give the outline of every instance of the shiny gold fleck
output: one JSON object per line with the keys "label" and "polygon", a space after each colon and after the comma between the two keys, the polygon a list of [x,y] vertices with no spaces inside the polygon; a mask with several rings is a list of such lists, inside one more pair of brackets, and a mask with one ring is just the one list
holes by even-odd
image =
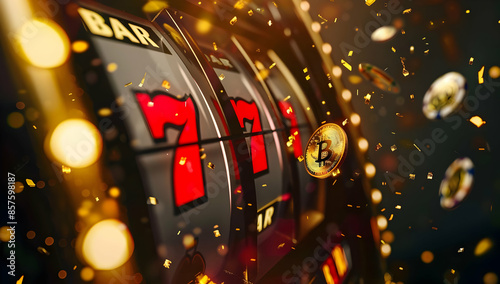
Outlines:
{"label": "shiny gold fleck", "polygon": [[213,170],[215,167],[215,165],[213,163],[209,162],[208,161],[207,167]]}
{"label": "shiny gold fleck", "polygon": [[142,77],[140,84],[139,82],[139,87],[143,87],[145,81],[146,73],[145,71],[143,78]]}
{"label": "shiny gold fleck", "polygon": [[469,65],[472,65],[474,60],[473,56],[472,58],[471,56],[469,60]]}
{"label": "shiny gold fleck", "polygon": [[168,269],[169,269],[172,263],[173,262],[167,259],[166,258],[163,264],[164,267]]}
{"label": "shiny gold fleck", "polygon": [[415,174],[409,174],[409,178],[412,180],[415,180]]}
{"label": "shiny gold fleck", "polygon": [[390,148],[392,152],[396,151],[397,150],[397,146],[395,144],[390,147]]}
{"label": "shiny gold fleck", "polygon": [[232,25],[236,25],[235,24],[237,21],[237,17],[235,16],[230,20],[230,24]]}
{"label": "shiny gold fleck", "polygon": [[409,9],[405,9],[403,12],[403,14],[409,14],[412,10],[410,7]]}
{"label": "shiny gold fleck", "polygon": [[479,84],[483,84],[484,82],[483,73],[484,75],[484,68],[486,67],[482,66],[480,70],[478,72],[478,80]]}
{"label": "shiny gold fleck", "polygon": [[127,87],[133,84],[131,83],[133,82],[128,82],[130,83],[127,83],[123,86]]}
{"label": "shiny gold fleck", "polygon": [[352,71],[352,67],[349,63],[342,59],[341,58],[341,63],[342,63],[344,67],[350,71]]}
{"label": "shiny gold fleck", "polygon": [[164,79],[161,86],[166,89],[168,89],[166,90],[170,89],[171,85],[169,81],[165,80]]}
{"label": "shiny gold fleck", "polygon": [[30,179],[26,179],[26,182],[29,187],[35,187],[35,183]]}

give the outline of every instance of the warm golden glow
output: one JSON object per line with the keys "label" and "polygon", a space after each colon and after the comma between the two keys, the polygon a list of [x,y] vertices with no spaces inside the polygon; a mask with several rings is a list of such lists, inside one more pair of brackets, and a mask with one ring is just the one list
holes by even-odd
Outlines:
{"label": "warm golden glow", "polygon": [[330,54],[332,51],[332,46],[328,43],[323,43],[322,47],[322,51],[326,54]]}
{"label": "warm golden glow", "polygon": [[352,123],[354,126],[358,126],[359,125],[361,120],[360,116],[356,113],[352,113],[350,119]]}
{"label": "warm golden glow", "polygon": [[342,68],[341,70],[340,66],[334,66],[332,69],[332,74],[336,77],[338,78],[339,77],[342,75]]}
{"label": "warm golden glow", "polygon": [[388,244],[382,244],[380,248],[381,254],[384,257],[388,257],[390,255],[392,250],[390,245]]}
{"label": "warm golden glow", "polygon": [[380,203],[382,199],[382,195],[381,191],[375,188],[371,190],[371,196],[373,204],[378,204]]}
{"label": "warm golden glow", "polygon": [[347,102],[349,102],[351,100],[352,96],[351,92],[348,89],[344,89],[342,92],[342,98]]}
{"label": "warm golden glow", "polygon": [[310,8],[310,6],[309,2],[305,1],[301,1],[303,2],[300,2],[300,7],[303,11],[307,12]]}
{"label": "warm golden glow", "polygon": [[376,169],[374,165],[373,164],[368,162],[368,163],[365,164],[365,171],[366,175],[368,178],[372,178],[374,177],[376,173]]}
{"label": "warm golden glow", "polygon": [[483,280],[484,284],[498,284],[498,276],[493,272],[488,272],[483,276]]}
{"label": "warm golden glow", "polygon": [[337,268],[338,273],[340,277],[343,277],[347,271],[347,261],[343,250],[340,246],[336,246],[333,251],[332,254],[334,261],[335,264]]}
{"label": "warm golden glow", "polygon": [[82,248],[83,257],[87,263],[95,269],[102,270],[109,270],[114,269],[124,264],[130,257],[133,251],[134,246],[133,241],[126,225],[115,219],[106,219],[108,220],[101,221],[91,227],[84,237]]}
{"label": "warm golden glow", "polygon": [[391,243],[394,241],[394,234],[390,231],[387,230],[382,233],[381,237],[383,241],[390,244]]}
{"label": "warm golden glow", "polygon": [[427,263],[427,264],[432,262],[434,258],[434,256],[432,252],[428,251],[424,251],[421,255],[421,258],[422,262]]}
{"label": "warm golden glow", "polygon": [[148,13],[156,13],[163,9],[168,7],[168,4],[164,1],[157,1],[153,0],[148,2],[142,7],[143,12]]}
{"label": "warm golden glow", "polygon": [[500,67],[496,66],[492,66],[489,70],[489,75],[492,79],[496,79],[496,78],[500,77]]}
{"label": "warm golden glow", "polygon": [[88,267],[85,267],[81,270],[80,275],[80,276],[83,281],[91,281],[94,277],[94,272],[92,268]]}
{"label": "warm golden glow", "polygon": [[80,40],[78,40],[72,43],[72,48],[73,52],[78,53],[82,53],[86,51],[88,49],[89,45],[86,41]]}
{"label": "warm golden glow", "polygon": [[492,240],[489,238],[485,238],[478,242],[478,243],[475,248],[474,253],[475,256],[480,256],[486,253],[492,248],[493,244]]}
{"label": "warm golden glow", "polygon": [[208,21],[204,20],[199,20],[196,25],[196,30],[198,33],[205,34],[209,32],[211,30],[212,26]]}
{"label": "warm golden glow", "polygon": [[377,218],[377,225],[379,229],[380,231],[381,229],[381,231],[386,229],[388,224],[388,222],[386,218],[382,215],[378,215]]}
{"label": "warm golden glow", "polygon": [[367,140],[364,138],[362,137],[358,139],[358,145],[359,149],[363,152],[366,152],[369,146],[369,144]]}
{"label": "warm golden glow", "polygon": [[319,32],[321,29],[321,24],[318,22],[314,22],[311,24],[311,28],[313,32]]}
{"label": "warm golden glow", "polygon": [[69,119],[60,123],[53,132],[50,138],[50,150],[55,159],[61,163],[70,167],[77,168],[87,167],[97,161],[101,154],[102,148],[102,140],[100,134],[95,126],[86,120],[82,119]]}
{"label": "warm golden glow", "polygon": [[16,39],[24,59],[33,65],[42,68],[52,68],[60,66],[67,60],[69,53],[69,40],[63,29],[56,23],[48,19],[32,19],[23,24],[16,34]]}
{"label": "warm golden glow", "polygon": [[16,129],[22,127],[25,121],[24,117],[21,113],[17,112],[11,112],[7,117],[7,122],[9,126]]}

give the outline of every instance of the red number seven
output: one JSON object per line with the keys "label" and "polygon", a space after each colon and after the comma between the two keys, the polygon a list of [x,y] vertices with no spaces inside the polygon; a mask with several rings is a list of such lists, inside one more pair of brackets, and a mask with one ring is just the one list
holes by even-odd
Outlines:
{"label": "red number seven", "polygon": [[284,118],[288,119],[290,122],[290,134],[288,135],[293,135],[294,137],[293,147],[294,149],[294,154],[295,158],[296,158],[300,157],[303,153],[302,145],[301,140],[300,133],[298,128],[298,124],[296,116],[295,111],[290,103],[285,101],[280,101],[279,103],[279,107],[282,114]]}
{"label": "red number seven", "polygon": [[183,99],[178,99],[165,93],[155,93],[152,99],[149,94],[143,93],[136,93],[136,98],[144,114],[153,137],[157,141],[166,141],[168,138],[165,133],[167,128],[173,127],[181,131],[176,144],[180,146],[174,151],[173,178],[173,185],[175,205],[179,207],[200,198],[205,196],[202,166],[199,152],[200,148],[198,143],[199,139],[198,122],[198,113],[195,104],[190,96]]}
{"label": "red number seven", "polygon": [[[245,122],[249,122],[251,125],[251,133],[257,133],[262,131],[262,126],[260,118],[258,109],[255,102],[247,102],[240,98],[235,99],[231,98],[231,102],[234,109],[238,118],[239,123],[242,128],[245,129]],[[257,174],[264,171],[268,169],[266,152],[264,140],[264,136],[261,134],[256,135],[252,135],[250,145],[252,162],[254,174]]]}

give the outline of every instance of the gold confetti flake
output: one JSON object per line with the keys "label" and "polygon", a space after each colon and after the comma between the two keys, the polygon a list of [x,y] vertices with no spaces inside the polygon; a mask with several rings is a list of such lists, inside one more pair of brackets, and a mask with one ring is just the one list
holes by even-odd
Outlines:
{"label": "gold confetti flake", "polygon": [[171,85],[169,81],[165,80],[164,79],[161,86],[166,89],[168,89],[166,90],[170,89]]}
{"label": "gold confetti flake", "polygon": [[24,279],[24,275],[23,275],[19,278],[20,279],[16,281],[16,284],[22,284]]}
{"label": "gold confetti flake", "polygon": [[361,239],[363,237],[360,235],[356,235],[357,237]]}
{"label": "gold confetti flake", "polygon": [[286,243],[282,243],[278,245],[278,249],[283,248],[285,244]]}
{"label": "gold confetti flake", "polygon": [[327,22],[328,22],[328,20],[324,18],[324,17],[319,14],[318,13],[318,17],[324,22],[320,23],[323,24]]}
{"label": "gold confetti flake", "polygon": [[415,144],[413,144],[414,147],[420,152],[421,152],[421,149]]}
{"label": "gold confetti flake", "polygon": [[253,16],[254,13],[253,10],[249,10],[248,13],[249,16]]}
{"label": "gold confetti flake", "polygon": [[95,197],[96,202],[99,202],[100,198],[99,200],[99,197]]}
{"label": "gold confetti flake", "polygon": [[46,249],[42,247],[38,247],[37,250],[38,252],[46,255],[50,255],[50,254]]}
{"label": "gold confetti flake", "polygon": [[308,68],[307,67],[303,69],[303,73],[307,73],[308,72]]}
{"label": "gold confetti flake", "polygon": [[424,54],[428,54],[429,53],[429,49],[428,49],[424,51]]}
{"label": "gold confetti flake", "polygon": [[274,61],[269,67],[269,69],[271,69],[276,66],[276,64]]}
{"label": "gold confetti flake", "polygon": [[29,187],[35,187],[35,183],[30,179],[26,179],[26,182]]}
{"label": "gold confetti flake", "polygon": [[477,127],[479,128],[480,127],[485,124],[486,124],[486,122],[482,120],[482,118],[478,116],[475,116],[471,117],[469,121]]}
{"label": "gold confetti flake", "polygon": [[403,270],[403,267],[399,267],[399,270]]}
{"label": "gold confetti flake", "polygon": [[403,14],[409,14],[412,10],[410,7],[409,9],[405,9],[403,12]]}
{"label": "gold confetti flake", "polygon": [[221,236],[220,231],[219,230],[215,230],[213,231],[215,238],[216,236],[216,238]]}
{"label": "gold confetti flake", "polygon": [[33,127],[36,131],[37,127],[34,125],[33,126]]}
{"label": "gold confetti flake", "polygon": [[147,204],[153,205],[157,205],[157,199],[155,197],[151,197],[151,195],[148,199]]}
{"label": "gold confetti flake", "polygon": [[414,100],[414,94],[410,94],[410,99],[413,100]]}
{"label": "gold confetti flake", "polygon": [[344,67],[350,71],[352,71],[352,67],[349,63],[342,59],[341,58],[341,63],[342,63]]}
{"label": "gold confetti flake", "polygon": [[348,57],[351,57],[353,54],[353,50],[350,50],[348,54]]}
{"label": "gold confetti flake", "polygon": [[486,67],[482,66],[480,70],[478,72],[478,80],[479,84],[483,84],[484,82],[483,73],[484,75],[484,68]]}
{"label": "gold confetti flake", "polygon": [[436,227],[431,227],[432,229],[437,231],[439,229]]}
{"label": "gold confetti flake", "polygon": [[332,83],[328,83],[329,88],[333,88],[333,87]]}
{"label": "gold confetti flake", "polygon": [[268,26],[272,26],[272,21],[270,19],[268,22]]}
{"label": "gold confetti flake", "polygon": [[326,104],[326,101],[324,101],[320,102],[324,105]]}
{"label": "gold confetti flake", "polygon": [[248,1],[245,0],[239,0],[234,4],[233,8],[234,6],[234,8],[239,10],[244,8],[246,6],[246,2]]}
{"label": "gold confetti flake", "polygon": [[464,250],[464,248],[459,248],[458,253],[462,253]]}
{"label": "gold confetti flake", "polygon": [[474,60],[474,59],[475,58],[471,57],[470,56],[469,65],[472,65]]}
{"label": "gold confetti flake", "polygon": [[370,6],[374,3],[375,3],[376,0],[365,0],[365,4],[368,6]]}
{"label": "gold confetti flake", "polygon": [[383,212],[387,209],[384,208],[380,210],[382,211],[380,212]]}
{"label": "gold confetti flake", "polygon": [[289,141],[291,140],[287,141],[286,145],[288,146],[286,147],[291,147],[293,145],[293,141]]}
{"label": "gold confetti flake", "polygon": [[145,71],[143,78],[142,77],[141,81],[138,86],[141,87],[143,87],[145,81],[146,73]]}
{"label": "gold confetti flake", "polygon": [[396,53],[396,49],[393,47],[390,49],[395,53]]}
{"label": "gold confetti flake", "polygon": [[455,274],[455,270],[453,269],[451,269],[451,273],[454,274]]}
{"label": "gold confetti flake", "polygon": [[428,172],[427,177],[428,180],[432,180],[433,176],[433,173],[432,172]]}
{"label": "gold confetti flake", "polygon": [[412,180],[415,180],[415,174],[409,174],[409,178]]}
{"label": "gold confetti flake", "polygon": [[180,166],[181,165],[185,165],[187,158],[188,157],[181,157],[179,161]]}
{"label": "gold confetti flake", "polygon": [[464,11],[468,14],[470,13],[470,10],[468,10]]}
{"label": "gold confetti flake", "polygon": [[206,153],[203,153],[200,157],[201,160],[204,160],[206,157],[207,156]]}
{"label": "gold confetti flake", "polygon": [[263,184],[262,187],[267,187],[267,184]]}
{"label": "gold confetti flake", "polygon": [[214,51],[217,51],[218,49],[216,42],[213,42],[213,47]]}
{"label": "gold confetti flake", "polygon": [[396,209],[400,210],[402,208],[401,205],[396,205],[395,208]]}
{"label": "gold confetti flake", "polygon": [[393,218],[394,214],[391,214],[388,220],[391,221]]}
{"label": "gold confetti flake", "polygon": [[132,82],[128,82],[130,83],[126,83],[124,86],[124,87],[128,87],[128,86],[132,85]]}
{"label": "gold confetti flake", "polygon": [[62,165],[62,173],[68,174],[71,173],[71,168],[69,167],[65,167],[67,166]]}
{"label": "gold confetti flake", "polygon": [[381,147],[382,149],[382,144],[379,142],[375,147],[375,151],[378,151]]}
{"label": "gold confetti flake", "polygon": [[404,61],[405,59],[404,57],[400,57],[401,62],[402,66],[402,73],[405,77],[409,75],[409,71],[406,70]]}
{"label": "gold confetti flake", "polygon": [[410,54],[413,54],[414,52],[414,46],[410,46]]}
{"label": "gold confetti flake", "polygon": [[342,123],[343,127],[344,126],[348,123],[348,119],[346,118]]}
{"label": "gold confetti flake", "polygon": [[213,163],[209,162],[208,161],[207,167],[213,170],[215,167],[215,165]]}
{"label": "gold confetti flake", "polygon": [[364,96],[365,102],[365,104],[369,104],[371,99],[371,95],[370,94],[366,94],[368,95]]}
{"label": "gold confetti flake", "polygon": [[225,76],[224,74],[221,74],[220,73],[219,78],[221,81],[224,80]]}
{"label": "gold confetti flake", "polygon": [[237,17],[235,16],[230,20],[230,24],[232,25],[236,25],[235,24],[237,21]]}
{"label": "gold confetti flake", "polygon": [[284,98],[283,101],[286,101],[290,99],[291,97],[292,96],[288,96]]}
{"label": "gold confetti flake", "polygon": [[154,102],[150,101],[147,103],[148,108],[149,107],[153,107],[154,106]]}
{"label": "gold confetti flake", "polygon": [[301,155],[297,158],[299,162],[302,162],[304,160],[304,156],[302,155]]}
{"label": "gold confetti flake", "polygon": [[395,194],[398,195],[402,195],[402,193],[401,192],[397,192],[396,190]]}
{"label": "gold confetti flake", "polygon": [[310,80],[310,75],[308,75],[304,78],[307,80]]}
{"label": "gold confetti flake", "polygon": [[392,152],[396,151],[397,150],[397,146],[395,144],[390,147],[390,148]]}
{"label": "gold confetti flake", "polygon": [[169,269],[172,263],[173,262],[167,259],[166,258],[163,264],[164,267],[168,269]]}

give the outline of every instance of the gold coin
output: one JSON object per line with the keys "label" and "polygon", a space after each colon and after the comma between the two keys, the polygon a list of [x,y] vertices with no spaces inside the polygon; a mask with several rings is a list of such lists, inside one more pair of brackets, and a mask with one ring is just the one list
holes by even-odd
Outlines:
{"label": "gold coin", "polygon": [[319,178],[325,178],[332,174],[332,172],[338,168],[344,160],[347,150],[347,136],[344,130],[339,125],[330,123],[321,126],[314,132],[309,140],[305,150],[305,166],[308,173],[312,176]]}

